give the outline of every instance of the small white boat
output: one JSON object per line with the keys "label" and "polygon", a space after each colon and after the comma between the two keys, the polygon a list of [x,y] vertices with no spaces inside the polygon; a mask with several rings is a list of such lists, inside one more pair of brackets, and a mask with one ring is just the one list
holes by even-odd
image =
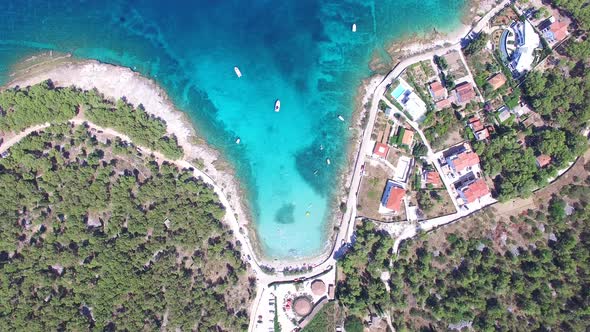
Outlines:
{"label": "small white boat", "polygon": [[338,115],[338,118],[339,120],[344,122],[345,121],[342,115]]}
{"label": "small white boat", "polygon": [[320,150],[323,150],[324,149],[323,144],[320,144]]}
{"label": "small white boat", "polygon": [[242,77],[242,74],[240,70],[236,65],[234,68],[234,70],[238,78]]}
{"label": "small white boat", "polygon": [[241,140],[239,137],[238,137],[235,142],[236,144],[240,144]]}
{"label": "small white boat", "polygon": [[327,165],[330,165],[331,163],[330,159],[328,157],[326,160]]}
{"label": "small white boat", "polygon": [[275,103],[275,109],[274,107],[275,112],[279,112],[280,110],[281,104],[279,99],[277,99]]}
{"label": "small white boat", "polygon": [[353,23],[352,26],[352,32],[356,32],[357,28],[356,23]]}

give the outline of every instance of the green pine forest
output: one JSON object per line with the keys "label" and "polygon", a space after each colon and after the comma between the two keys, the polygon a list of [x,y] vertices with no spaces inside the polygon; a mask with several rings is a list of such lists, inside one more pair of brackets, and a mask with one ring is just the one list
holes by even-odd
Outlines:
{"label": "green pine forest", "polygon": [[121,100],[112,104],[95,91],[81,91],[74,88],[57,89],[46,82],[29,88],[8,90],[0,93],[0,133],[17,132],[32,125],[49,122],[54,124],[28,136],[9,149],[9,155],[0,160],[0,302],[0,330],[14,331],[103,330],[161,330],[238,331],[247,329],[249,304],[254,295],[254,281],[248,278],[247,270],[230,230],[221,221],[225,212],[213,190],[190,172],[167,163],[159,164],[122,141],[106,137],[83,126],[74,126],[65,122],[84,108],[85,116],[100,125],[114,127],[137,141],[174,158],[183,155],[174,138],[165,135],[165,125],[161,120],[149,117],[141,107],[135,108]]}

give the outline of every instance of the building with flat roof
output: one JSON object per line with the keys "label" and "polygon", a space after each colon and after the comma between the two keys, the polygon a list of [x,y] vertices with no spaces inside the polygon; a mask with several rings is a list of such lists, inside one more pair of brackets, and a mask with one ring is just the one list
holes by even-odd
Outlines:
{"label": "building with flat roof", "polygon": [[407,112],[411,116],[413,120],[420,121],[423,117],[427,110],[425,102],[414,92],[412,87],[403,79],[399,77],[398,81],[399,83],[397,87],[391,92],[391,96],[399,103],[403,106],[403,110]]}
{"label": "building with flat roof", "polygon": [[535,59],[534,52],[540,45],[540,38],[529,21],[517,22],[511,26],[517,38],[515,39],[517,47],[513,53],[510,60],[510,66],[512,69],[520,74],[531,70],[533,64]]}
{"label": "building with flat roof", "polygon": [[502,123],[509,119],[511,116],[511,112],[505,105],[498,110],[498,119],[500,123]]}
{"label": "building with flat roof", "polygon": [[398,213],[401,211],[401,207],[402,201],[405,195],[405,190],[398,184],[391,180],[387,180],[387,181],[381,200],[381,205],[386,209]]}
{"label": "building with flat roof", "polygon": [[378,141],[375,145],[373,152],[373,155],[377,157],[383,158],[383,159],[387,158],[387,155],[389,151],[389,146],[383,143],[379,142]]}

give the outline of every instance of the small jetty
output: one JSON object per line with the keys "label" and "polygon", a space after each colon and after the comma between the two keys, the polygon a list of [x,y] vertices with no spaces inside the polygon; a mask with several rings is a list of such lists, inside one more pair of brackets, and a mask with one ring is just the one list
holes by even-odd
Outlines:
{"label": "small jetty", "polygon": [[281,103],[279,99],[278,98],[275,102],[274,112],[275,110],[275,112],[279,112],[280,111]]}
{"label": "small jetty", "polygon": [[236,65],[234,68],[234,72],[235,71],[237,77],[240,78],[242,77],[242,74],[240,70]]}
{"label": "small jetty", "polygon": [[351,30],[353,31],[351,32],[356,32],[357,28],[356,23],[353,23],[352,26]]}

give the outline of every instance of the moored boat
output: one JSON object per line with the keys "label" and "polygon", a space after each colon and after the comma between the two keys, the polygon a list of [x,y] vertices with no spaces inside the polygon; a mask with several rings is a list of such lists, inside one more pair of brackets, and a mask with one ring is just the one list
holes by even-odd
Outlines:
{"label": "moored boat", "polygon": [[330,159],[328,157],[326,160],[327,165],[330,165],[331,163]]}
{"label": "moored boat", "polygon": [[238,78],[242,77],[242,74],[240,70],[236,65],[234,68],[234,70]]}
{"label": "moored boat", "polygon": [[240,144],[241,140],[239,137],[238,137],[235,142],[236,144]]}
{"label": "moored boat", "polygon": [[356,32],[357,28],[356,23],[353,23],[352,26],[352,32]]}
{"label": "moored boat", "polygon": [[280,110],[281,104],[279,99],[277,99],[275,103],[275,109],[274,107],[275,112],[279,112]]}
{"label": "moored boat", "polygon": [[338,115],[338,118],[339,120],[344,122],[345,121],[342,115]]}

